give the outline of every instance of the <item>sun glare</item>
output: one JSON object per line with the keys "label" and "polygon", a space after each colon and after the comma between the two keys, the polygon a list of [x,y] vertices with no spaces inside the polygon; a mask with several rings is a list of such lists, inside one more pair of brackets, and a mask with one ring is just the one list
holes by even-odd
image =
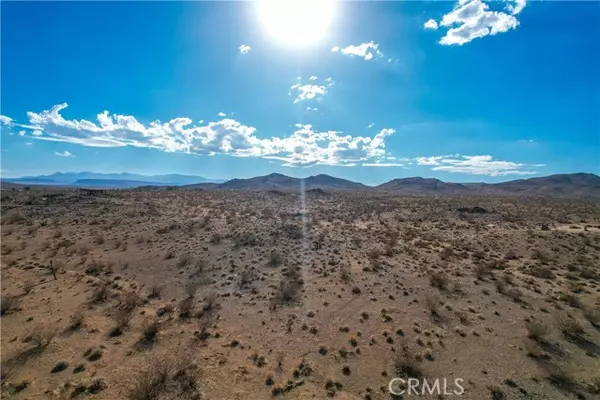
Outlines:
{"label": "sun glare", "polygon": [[322,39],[326,34],[334,12],[334,0],[258,0],[258,13],[262,24],[268,33],[278,40],[287,45],[302,46],[315,43]]}

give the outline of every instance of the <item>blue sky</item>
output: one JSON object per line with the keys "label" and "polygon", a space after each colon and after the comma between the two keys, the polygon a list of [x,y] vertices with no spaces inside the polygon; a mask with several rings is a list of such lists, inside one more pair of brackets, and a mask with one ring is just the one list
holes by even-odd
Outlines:
{"label": "blue sky", "polygon": [[[146,174],[181,173],[221,179],[256,176],[276,172],[300,177],[324,173],[368,183],[379,183],[398,177],[423,176],[452,181],[498,181],[567,172],[600,172],[600,2],[547,2],[462,0],[454,2],[347,2],[334,4],[329,21],[313,0],[305,0],[293,14],[264,2],[261,15],[257,3],[223,2],[103,2],[1,3],[1,104],[2,176],[10,177],[66,171],[127,172]],[[298,44],[296,39],[309,37],[314,41]]]}

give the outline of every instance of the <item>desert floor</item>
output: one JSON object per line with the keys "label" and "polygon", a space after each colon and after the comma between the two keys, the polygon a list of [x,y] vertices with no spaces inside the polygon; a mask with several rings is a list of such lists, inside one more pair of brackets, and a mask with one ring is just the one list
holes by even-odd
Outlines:
{"label": "desert floor", "polygon": [[[600,201],[501,197],[409,197],[371,191],[358,192],[310,191],[304,194],[275,191],[114,191],[84,197],[71,190],[2,190],[1,270],[2,300],[1,336],[2,398],[27,399],[93,398],[98,399],[391,399],[388,384],[393,377],[448,381],[447,395],[404,396],[408,398],[523,399],[600,398]],[[462,379],[463,395],[455,395],[455,379]]]}

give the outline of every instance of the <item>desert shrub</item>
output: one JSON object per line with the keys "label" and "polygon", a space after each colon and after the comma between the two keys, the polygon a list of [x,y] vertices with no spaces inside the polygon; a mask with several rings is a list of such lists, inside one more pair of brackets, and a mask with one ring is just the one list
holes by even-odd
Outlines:
{"label": "desert shrub", "polygon": [[477,263],[474,268],[474,272],[477,278],[477,279],[482,280],[486,277],[491,275],[491,271],[489,265],[482,263]]}
{"label": "desert shrub", "polygon": [[25,280],[22,286],[22,287],[24,294],[29,294],[35,285],[31,280]]}
{"label": "desert shrub", "polygon": [[403,351],[398,353],[394,358],[393,363],[394,372],[397,377],[406,378],[412,378],[421,379],[424,375],[424,374],[419,364],[416,360],[413,354],[407,349],[403,349]]}
{"label": "desert shrub", "polygon": [[545,342],[549,331],[548,326],[538,321],[531,321],[526,323],[526,329],[528,333],[528,338],[529,338],[538,342]]}
{"label": "desert shrub", "polygon": [[585,335],[585,331],[578,321],[570,317],[566,316],[562,316],[557,319],[559,329],[564,336],[569,339],[576,339],[581,337]]}
{"label": "desert shrub", "polygon": [[129,399],[134,400],[151,400],[158,399],[166,389],[172,366],[166,360],[160,361],[157,359],[150,363],[149,364],[149,368],[142,372],[135,381],[135,385],[131,390],[129,394]]}
{"label": "desert shrub", "polygon": [[253,270],[249,269],[244,269],[240,275],[239,286],[241,288],[245,288],[249,287],[253,283],[256,278],[256,274]]}
{"label": "desert shrub", "polygon": [[179,399],[200,399],[200,391],[198,385],[198,371],[194,364],[185,358],[177,360],[173,357],[163,357],[149,360],[147,369],[141,371],[135,382],[134,386],[129,390],[128,397],[131,400]]}
{"label": "desert shrub", "polygon": [[0,300],[0,315],[5,315],[12,311],[16,310],[18,307],[19,302],[17,297],[14,296],[9,294],[3,294]]}
{"label": "desert shrub", "polygon": [[439,296],[432,294],[427,294],[425,300],[426,305],[432,316],[439,316],[439,308],[441,305],[441,301],[439,297]]}
{"label": "desert shrub", "polygon": [[92,303],[98,303],[105,302],[109,297],[110,293],[109,286],[108,282],[101,282],[95,290],[93,291],[91,296],[89,300]]}
{"label": "desert shrub", "polygon": [[448,276],[443,272],[434,272],[429,276],[430,285],[442,291],[448,290],[450,285],[450,280]]}
{"label": "desert shrub", "polygon": [[159,234],[165,234],[177,229],[179,229],[181,226],[179,224],[175,223],[171,223],[171,224],[160,227],[155,230],[156,233]]}
{"label": "desert shrub", "polygon": [[181,256],[176,265],[178,268],[182,268],[189,265],[193,264],[194,260],[193,256],[188,254],[183,256]]}
{"label": "desert shrub", "polygon": [[31,342],[35,348],[44,348],[48,346],[57,333],[56,329],[50,326],[38,326],[32,330],[32,331],[28,336]]}
{"label": "desert shrub", "polygon": [[583,306],[579,297],[571,293],[565,293],[560,296],[560,299],[570,305],[571,307],[576,308],[582,308]]}
{"label": "desert shrub", "polygon": [[298,225],[294,224],[285,224],[287,225],[283,225],[281,229],[288,238],[296,240],[301,239],[305,236],[304,235],[302,228]]}
{"label": "desert shrub", "polygon": [[497,279],[494,283],[496,289],[498,293],[505,294],[506,292],[506,284],[504,280]]}
{"label": "desert shrub", "polygon": [[154,342],[160,329],[160,322],[158,321],[146,321],[143,326],[142,333],[142,340],[146,341],[147,342]]}
{"label": "desert shrub", "polygon": [[187,283],[184,289],[186,294],[188,297],[189,298],[194,298],[197,291],[198,287],[199,286],[197,282],[192,281],[192,282]]}
{"label": "desert shrub", "polygon": [[600,377],[595,377],[586,385],[587,387],[588,392],[592,393],[590,394],[600,395]]}
{"label": "desert shrub", "polygon": [[533,276],[543,279],[553,279],[555,276],[551,269],[545,266],[536,266],[532,268],[531,268],[529,273]]}
{"label": "desert shrub", "polygon": [[580,273],[580,277],[584,279],[595,280],[600,280],[600,275],[590,267],[585,267],[581,269]]}
{"label": "desert shrub", "polygon": [[205,311],[211,311],[216,307],[217,303],[218,297],[217,293],[213,292],[210,292],[205,296],[204,301],[205,303],[203,309]]}
{"label": "desert shrub", "polygon": [[122,309],[117,309],[113,315],[113,318],[116,323],[114,327],[109,330],[108,335],[111,337],[118,336],[122,334],[124,330],[129,324],[129,323],[133,317],[134,313],[134,309],[120,308]]}
{"label": "desert shrub", "polygon": [[233,241],[235,247],[256,246],[260,244],[258,237],[252,232],[245,231],[243,232],[239,232],[232,235],[231,238]]}
{"label": "desert shrub", "polygon": [[584,317],[594,326],[597,328],[600,327],[600,311],[591,309],[585,309],[583,313]]}
{"label": "desert shrub", "polygon": [[506,290],[506,295],[512,299],[514,301],[518,303],[522,302],[522,298],[523,294],[522,291],[517,288],[512,288],[507,291]]}
{"label": "desert shrub", "polygon": [[193,311],[194,307],[194,302],[192,297],[186,297],[186,298],[180,301],[178,307],[179,314],[180,318],[189,318],[191,315]]}
{"label": "desert shrub", "polygon": [[532,257],[543,263],[549,262],[552,259],[546,253],[539,249],[534,249],[532,250],[533,254]]}
{"label": "desert shrub", "polygon": [[214,233],[211,237],[209,241],[212,244],[218,244],[222,241],[222,237],[220,234],[216,233]]}
{"label": "desert shrub", "polygon": [[164,257],[162,257],[166,260],[167,260],[171,259],[175,257],[175,252],[171,249],[170,249],[166,251]]}
{"label": "desert shrub", "polygon": [[83,326],[84,318],[84,314],[80,311],[76,311],[75,313],[70,316],[68,329],[71,330],[76,330],[82,327]]}
{"label": "desert shrub", "polygon": [[85,272],[86,274],[96,276],[100,274],[106,267],[105,263],[94,261],[92,261],[86,268]]}
{"label": "desert shrub", "polygon": [[143,301],[137,293],[127,291],[129,292],[122,293],[121,296],[120,303],[120,307],[124,309],[133,310],[142,304]]}
{"label": "desert shrub", "polygon": [[297,304],[300,300],[301,295],[300,291],[302,285],[298,281],[288,280],[282,280],[279,285],[277,291],[271,301],[273,305],[271,306]]}
{"label": "desert shrub", "polygon": [[150,287],[150,291],[148,297],[151,299],[160,298],[162,292],[164,288],[164,286],[155,284]]}
{"label": "desert shrub", "polygon": [[489,385],[487,387],[490,392],[492,400],[504,400],[506,397],[501,387],[497,385]]}
{"label": "desert shrub", "polygon": [[283,258],[281,254],[276,250],[271,250],[268,257],[268,265],[271,266],[277,266],[281,264],[283,260]]}
{"label": "desert shrub", "polygon": [[443,260],[447,260],[455,256],[455,254],[453,248],[449,247],[444,247],[440,254],[440,258]]}
{"label": "desert shrub", "polygon": [[349,267],[346,265],[342,265],[340,268],[340,278],[343,283],[349,283],[352,279]]}

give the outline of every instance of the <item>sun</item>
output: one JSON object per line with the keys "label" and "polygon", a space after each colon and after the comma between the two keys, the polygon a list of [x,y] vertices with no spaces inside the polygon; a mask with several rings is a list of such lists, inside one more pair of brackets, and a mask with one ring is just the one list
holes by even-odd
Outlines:
{"label": "sun", "polygon": [[260,20],[266,31],[277,40],[287,45],[298,46],[303,46],[313,44],[322,39],[326,34],[333,16],[334,8],[334,0],[258,0],[258,12]]}

